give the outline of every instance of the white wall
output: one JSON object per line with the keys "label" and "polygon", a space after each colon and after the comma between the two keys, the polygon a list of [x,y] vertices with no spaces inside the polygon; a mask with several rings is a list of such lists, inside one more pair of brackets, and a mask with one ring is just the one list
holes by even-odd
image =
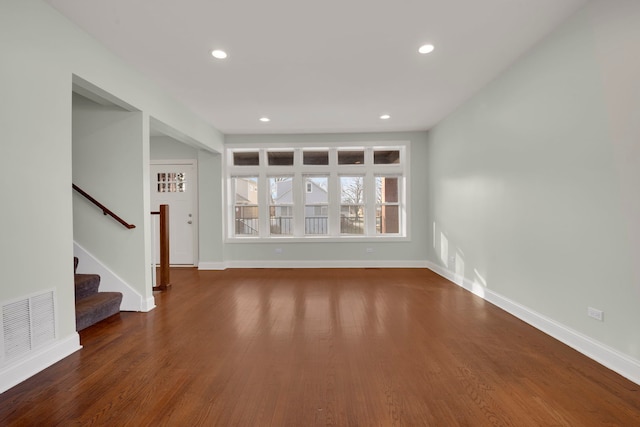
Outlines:
{"label": "white wall", "polygon": [[3,284],[0,288],[0,300],[5,301],[52,287],[57,290],[59,331],[61,339],[75,333],[72,250],[71,171],[71,74],[56,56],[59,48],[49,26],[52,12],[39,2],[21,1],[3,1],[0,5],[0,50],[3,54],[0,76],[0,124],[3,136],[0,145],[0,168],[5,176],[14,177],[13,184],[5,187],[3,207],[0,211],[0,269],[3,275]]}
{"label": "white wall", "polygon": [[222,173],[222,155],[203,150],[198,150],[198,176],[199,184],[198,188],[199,196],[199,267],[205,269],[212,268],[216,269],[224,267],[223,226]]}
{"label": "white wall", "polygon": [[[0,50],[2,54],[0,69],[0,127],[3,139],[0,145],[0,169],[5,177],[12,177],[6,184],[0,217],[0,269],[3,275],[0,291],[0,302],[51,288],[55,289],[58,302],[58,342],[69,342],[68,337],[77,337],[75,330],[72,258],[73,254],[72,201],[72,79],[76,75],[140,110],[148,125],[151,116],[188,136],[203,148],[221,151],[223,142],[221,134],[170,97],[149,80],[126,65],[96,41],[40,0],[3,0],[0,4]],[[142,176],[148,175],[148,164],[141,171]],[[52,362],[48,359],[39,369]]]}
{"label": "white wall", "polygon": [[[443,270],[449,269],[487,292],[502,296],[580,336],[636,361],[629,366],[639,369],[640,347],[640,135],[640,2],[629,0],[595,0],[515,64],[511,68],[428,134],[428,187],[431,227],[429,260]],[[587,317],[588,306],[604,310],[604,323]],[[453,266],[451,255],[458,260]]]}
{"label": "white wall", "polygon": [[145,258],[145,248],[147,237],[144,232],[149,210],[145,208],[145,193],[143,173],[148,146],[144,144],[145,121],[142,112],[129,112],[116,107],[100,105],[75,94],[73,98],[72,155],[73,182],[128,223],[136,225],[135,229],[127,229],[109,216],[104,216],[98,208],[77,192],[73,193],[74,240],[122,279],[146,300],[152,297],[151,273]]}
{"label": "white wall", "polygon": [[[224,255],[226,264],[230,266],[346,266],[390,266],[424,266],[427,255],[429,228],[429,222],[427,216],[427,201],[424,190],[426,183],[426,132],[406,132],[402,133],[275,135],[227,135],[224,142],[229,144],[286,143],[296,144],[325,142],[329,143],[340,142],[347,144],[372,141],[409,141],[411,145],[410,152],[410,213],[410,241],[376,242],[326,242],[292,243],[281,240],[277,242],[244,243],[228,242],[224,244]],[[374,252],[368,253],[366,248],[372,248]],[[277,248],[282,249],[282,253],[276,253]]]}
{"label": "white wall", "polygon": [[172,138],[168,136],[152,136],[150,139],[150,160],[182,160],[186,159],[193,160],[197,160],[197,152],[198,150]]}

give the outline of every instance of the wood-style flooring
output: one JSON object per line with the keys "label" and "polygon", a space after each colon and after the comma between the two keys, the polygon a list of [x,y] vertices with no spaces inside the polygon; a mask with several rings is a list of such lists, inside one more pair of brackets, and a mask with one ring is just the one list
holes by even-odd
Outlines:
{"label": "wood-style flooring", "polygon": [[486,426],[640,426],[640,387],[426,269],[297,269],[198,271],[194,269],[171,269],[173,289],[156,295],[156,309],[148,313],[122,313],[81,332],[82,350],[0,395],[0,426],[60,426],[89,425],[126,426]]}

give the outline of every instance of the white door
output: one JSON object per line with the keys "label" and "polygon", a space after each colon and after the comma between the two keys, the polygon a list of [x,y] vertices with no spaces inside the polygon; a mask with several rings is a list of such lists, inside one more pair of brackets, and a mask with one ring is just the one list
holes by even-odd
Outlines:
{"label": "white door", "polygon": [[[196,220],[195,197],[197,180],[195,162],[190,160],[185,163],[152,163],[150,168],[151,172],[151,211],[158,211],[161,204],[169,204],[170,250],[170,265],[194,265],[194,246],[196,242]],[[154,240],[155,244],[156,262],[160,263],[159,252],[159,219],[158,217],[154,229],[155,236]]]}

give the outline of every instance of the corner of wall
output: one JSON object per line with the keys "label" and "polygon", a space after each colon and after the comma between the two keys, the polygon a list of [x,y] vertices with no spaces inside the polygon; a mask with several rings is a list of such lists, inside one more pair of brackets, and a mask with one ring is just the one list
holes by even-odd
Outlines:
{"label": "corner of wall", "polygon": [[471,281],[446,268],[432,262],[428,261],[428,268],[443,277],[534,327],[544,333],[554,338],[635,383],[640,385],[640,362],[610,347],[561,324],[533,310],[507,298],[477,283]]}

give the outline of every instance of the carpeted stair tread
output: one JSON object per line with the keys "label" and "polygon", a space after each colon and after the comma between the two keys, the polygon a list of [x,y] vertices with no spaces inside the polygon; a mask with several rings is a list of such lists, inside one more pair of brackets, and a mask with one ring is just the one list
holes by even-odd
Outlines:
{"label": "carpeted stair tread", "polygon": [[75,292],[75,296],[76,302],[87,297],[92,295],[99,292],[98,291],[100,283],[100,276],[95,274],[75,274],[74,277]]}
{"label": "carpeted stair tread", "polygon": [[100,280],[100,276],[96,274],[77,274],[78,258],[74,256],[74,280],[75,300],[76,322],[76,330],[80,331],[111,316],[120,312],[120,306],[123,296],[121,292],[99,292]]}
{"label": "carpeted stair tread", "polygon": [[122,299],[122,294],[118,292],[98,292],[76,301],[76,330],[80,331],[104,319],[120,312],[120,306]]}

